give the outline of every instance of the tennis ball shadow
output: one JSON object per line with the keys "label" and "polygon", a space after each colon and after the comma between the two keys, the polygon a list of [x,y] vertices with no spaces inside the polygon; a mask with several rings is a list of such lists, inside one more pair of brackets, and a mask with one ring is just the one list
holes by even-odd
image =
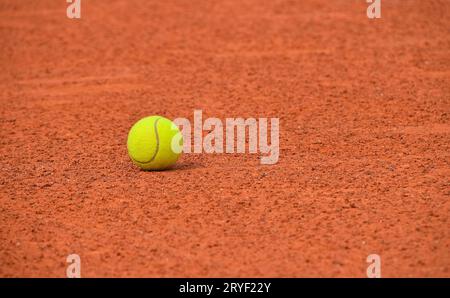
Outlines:
{"label": "tennis ball shadow", "polygon": [[179,171],[190,170],[204,167],[201,165],[202,164],[189,162],[190,163],[177,163],[168,168],[164,169],[154,170],[147,170],[141,169],[142,172],[164,172]]}

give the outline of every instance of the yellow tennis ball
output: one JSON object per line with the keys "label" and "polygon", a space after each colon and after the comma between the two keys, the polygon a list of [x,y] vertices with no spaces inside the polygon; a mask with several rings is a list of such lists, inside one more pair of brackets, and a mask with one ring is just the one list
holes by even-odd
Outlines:
{"label": "yellow tennis ball", "polygon": [[133,125],[128,134],[127,146],[129,155],[132,160],[136,165],[145,170],[161,170],[166,169],[175,164],[181,154],[183,143],[182,136],[177,126],[170,120],[161,116],[151,116],[142,119]]}

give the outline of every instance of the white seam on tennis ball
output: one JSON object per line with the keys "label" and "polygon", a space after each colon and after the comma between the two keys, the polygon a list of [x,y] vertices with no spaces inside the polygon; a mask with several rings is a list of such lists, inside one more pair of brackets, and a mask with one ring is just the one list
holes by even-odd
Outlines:
{"label": "white seam on tennis ball", "polygon": [[141,164],[148,164],[154,161],[159,150],[159,136],[157,126],[158,121],[162,118],[157,118],[154,123],[154,127],[156,138],[156,148],[155,152],[149,161],[142,162],[142,161],[137,160],[133,158],[132,159]]}

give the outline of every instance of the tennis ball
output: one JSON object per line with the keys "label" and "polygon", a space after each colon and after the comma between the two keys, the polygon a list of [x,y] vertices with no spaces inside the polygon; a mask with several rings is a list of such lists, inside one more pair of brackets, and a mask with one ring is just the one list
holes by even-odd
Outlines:
{"label": "tennis ball", "polygon": [[135,123],[130,130],[128,136],[127,145],[128,153],[134,164],[145,170],[161,170],[166,169],[175,164],[181,154],[183,143],[182,136],[177,126],[170,120],[161,116],[151,116],[142,119]]}

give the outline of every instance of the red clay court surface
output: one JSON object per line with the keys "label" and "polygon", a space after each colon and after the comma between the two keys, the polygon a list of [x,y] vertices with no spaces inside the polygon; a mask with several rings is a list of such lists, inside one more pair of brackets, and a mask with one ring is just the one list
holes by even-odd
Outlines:
{"label": "red clay court surface", "polygon": [[[366,257],[373,252],[381,256],[382,277],[450,277],[450,1],[382,0],[382,19],[371,20],[366,17],[366,0],[332,0],[284,1],[276,0],[208,1],[176,0],[154,1],[126,0],[82,1],[82,19],[73,21],[66,17],[66,1],[32,1],[0,0],[0,151],[0,276],[66,277],[66,256],[72,253],[80,254],[82,277],[366,277]],[[134,166],[127,155],[126,138],[131,125],[144,116],[158,114],[172,119],[183,116],[192,119],[194,109],[201,109],[205,117],[280,117],[280,158],[276,165],[261,165],[259,154],[184,154],[173,171],[143,173]]]}

